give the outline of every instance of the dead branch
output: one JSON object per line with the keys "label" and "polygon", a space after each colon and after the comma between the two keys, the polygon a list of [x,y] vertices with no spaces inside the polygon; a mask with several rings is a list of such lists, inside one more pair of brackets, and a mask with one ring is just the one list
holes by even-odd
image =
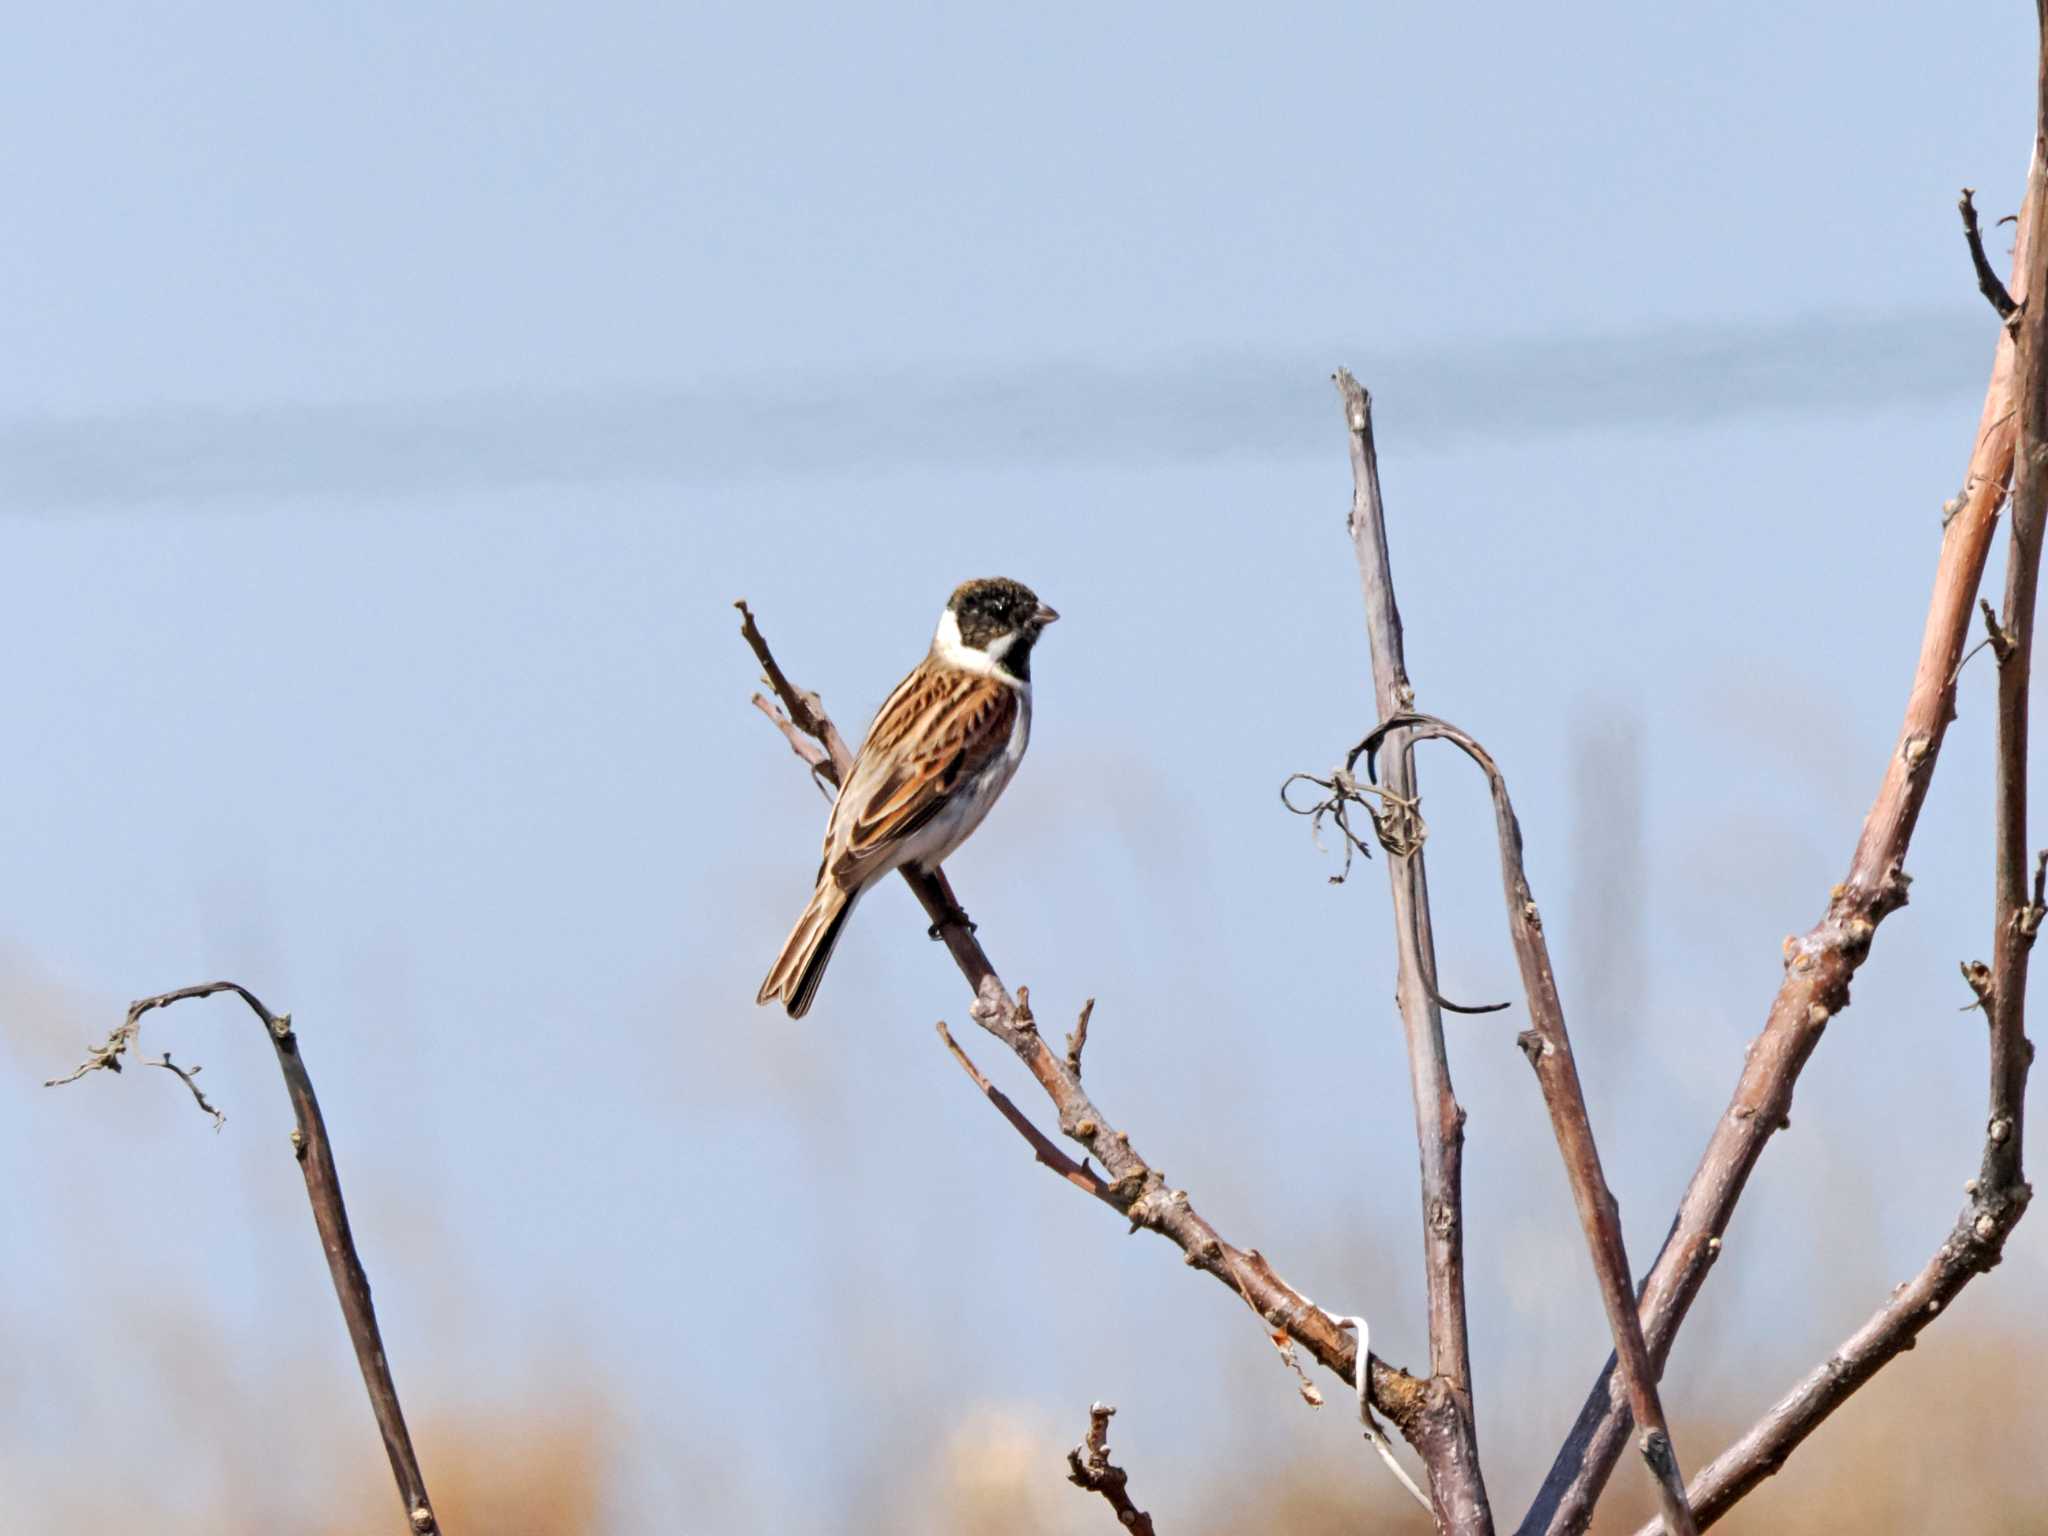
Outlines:
{"label": "dead branch", "polygon": [[[98,1069],[120,1073],[123,1069],[120,1056],[131,1047],[140,1030],[135,1015],[131,1012],[130,1018],[105,1041],[91,1049],[78,1067],[63,1077],[45,1080],[43,1087],[65,1086]],[[216,1132],[225,1124],[226,1115],[208,1100],[196,1081],[202,1066],[182,1067],[174,1063],[168,1050],[156,1058],[130,1057],[137,1065],[162,1068],[177,1076],[190,1093],[198,1108],[210,1116]]]}
{"label": "dead branch", "polygon": [[[1185,1190],[1169,1188],[1162,1173],[1135,1150],[1127,1133],[1116,1129],[1084,1090],[1079,1076],[1039,1033],[1025,988],[1013,1000],[971,929],[958,920],[959,907],[945,892],[942,872],[926,876],[906,867],[901,871],[976,996],[970,1013],[977,1023],[1014,1053],[1053,1102],[1062,1132],[1093,1154],[1107,1175],[1104,1194],[1134,1232],[1142,1228],[1159,1233],[1181,1250],[1187,1264],[1222,1281],[1272,1329],[1297,1342],[1348,1385],[1357,1374],[1357,1344],[1337,1319],[1283,1279],[1258,1251],[1229,1244],[1193,1207]],[[1375,1356],[1369,1356],[1369,1398],[1427,1461],[1451,1453],[1425,1382]],[[793,720],[811,719],[809,733],[825,747],[837,775],[851,768],[852,754],[814,695],[800,694],[773,662],[764,639],[745,608],[743,629]]]}
{"label": "dead branch", "polygon": [[[288,1014],[274,1015],[252,992],[232,981],[215,981],[156,995],[131,1004],[123,1023],[68,1076],[51,1080],[51,1086],[72,1082],[95,1070],[121,1071],[120,1057],[136,1045],[143,1015],[181,1001],[233,991],[261,1021],[275,1053],[297,1122],[291,1138],[344,1318],[413,1536],[430,1536],[439,1530],[387,1361],[366,1276],[355,1247],[324,1120]],[[181,1069],[174,1068],[205,1110],[220,1118]],[[163,1060],[148,1065],[169,1065],[167,1052]]]}
{"label": "dead branch", "polygon": [[[1728,1219],[1769,1138],[1788,1118],[1794,1084],[1831,1018],[1848,1006],[1851,979],[1869,952],[1878,923],[1906,902],[1905,856],[1955,704],[1956,676],[1996,522],[2016,463],[2018,342],[2012,327],[2001,330],[1963,492],[1945,525],[1923,642],[1898,744],[1859,836],[1846,880],[1833,890],[1825,916],[1810,931],[1785,943],[1786,973],[1761,1034],[1751,1046],[1729,1107],[1717,1124],[1641,1295],[1639,1310],[1653,1362],[1660,1371],[1674,1338],[1718,1254]],[[1610,1396],[1610,1357],[1517,1536],[1559,1536],[1583,1530],[1628,1433],[1631,1411]],[[2039,192],[2042,152],[2037,130],[2036,157],[2016,240],[2014,298],[2024,306],[2048,242],[2041,224],[2048,202]],[[2042,391],[2035,385],[2026,414],[2038,417]],[[2015,615],[2000,630],[2017,641]],[[1994,1030],[1994,1079],[2002,1037]],[[2006,1084],[2025,1073],[2007,1064]]]}
{"label": "dead branch", "polygon": [[1633,1281],[1616,1202],[1604,1176],[1537,907],[1524,867],[1521,832],[1502,773],[1488,752],[1468,734],[1434,717],[1408,712],[1387,717],[1349,754],[1347,770],[1363,756],[1370,776],[1378,748],[1395,732],[1410,742],[1439,738],[1459,746],[1485,773],[1493,803],[1510,936],[1517,957],[1532,1025],[1519,1039],[1544,1096],[1598,1280],[1632,1413],[1643,1432],[1638,1446],[1658,1493],[1667,1529],[1675,1536],[1692,1536],[1696,1530],[1673,1443],[1657,1393],[1656,1377],[1640,1327]]}
{"label": "dead branch", "polygon": [[[1419,832],[1403,846],[1386,845],[1399,964],[1396,996],[1406,1041],[1420,1158],[1431,1365],[1430,1396],[1436,1438],[1449,1454],[1425,1457],[1439,1528],[1452,1533],[1491,1533],[1492,1519],[1477,1451],[1465,1294],[1461,1160],[1465,1114],[1455,1099],[1444,1040],[1425,865]],[[1361,576],[1378,714],[1382,720],[1413,709],[1415,694],[1405,669],[1402,628],[1394,592],[1368,393],[1341,368],[1335,376],[1348,430],[1354,490],[1348,521]],[[1410,738],[1393,742],[1384,780],[1385,798],[1395,806],[1414,806],[1418,796]]]}
{"label": "dead branch", "polygon": [[1083,1442],[1068,1452],[1069,1481],[1085,1490],[1098,1493],[1110,1504],[1122,1526],[1138,1536],[1154,1536],[1154,1526],[1150,1516],[1136,1507],[1127,1493],[1128,1474],[1111,1462],[1106,1438],[1109,1418],[1117,1411],[1113,1406],[1098,1402],[1091,1406],[1089,1429]]}
{"label": "dead branch", "polygon": [[1980,290],[2001,320],[2009,319],[2018,307],[1987,257],[1974,204],[1974,188],[1963,188],[1959,200],[1959,208],[1970,256]]}

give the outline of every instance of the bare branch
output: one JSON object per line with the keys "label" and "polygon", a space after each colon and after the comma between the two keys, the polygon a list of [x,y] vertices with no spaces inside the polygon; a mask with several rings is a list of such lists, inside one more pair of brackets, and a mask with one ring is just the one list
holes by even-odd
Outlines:
{"label": "bare branch", "polygon": [[[1946,521],[1921,651],[1899,740],[1858,840],[1846,881],[1834,888],[1826,914],[1807,934],[1786,942],[1786,973],[1762,1033],[1750,1048],[1728,1110],[1718,1122],[1640,1297],[1640,1315],[1652,1360],[1660,1370],[1680,1325],[1718,1255],[1727,1221],[1769,1138],[1788,1118],[1794,1083],[1832,1016],[1848,1006],[1851,979],[1869,953],[1876,926],[1907,899],[1904,859],[1955,704],[1955,680],[1993,533],[2015,463],[2018,342],[2010,326],[2000,332],[1982,413],[1957,511]],[[1561,1536],[1586,1529],[1593,1505],[1629,1433],[1630,1411],[1609,1393],[1610,1358],[1522,1525],[1518,1536]],[[2037,134],[2036,159],[2016,241],[2014,296],[2024,306],[2048,242],[2040,226],[2048,201],[2039,191],[2043,155]],[[2038,415],[2042,390],[2033,388],[2028,413]],[[2001,631],[2018,639],[2010,614]]]}
{"label": "bare branch", "polygon": [[[825,713],[818,695],[797,689],[781,670],[759,630],[745,600],[737,600],[733,606],[742,614],[742,633],[763,669],[764,677],[782,704],[797,730],[817,740],[824,748],[831,765],[831,771],[825,774],[836,787],[851,764],[853,756],[836,727]],[[826,771],[816,760],[807,758],[822,773]]]}
{"label": "bare branch", "polygon": [[225,1123],[225,1114],[208,1101],[196,1081],[197,1074],[203,1069],[197,1065],[188,1068],[180,1067],[172,1061],[167,1049],[159,1057],[139,1060],[140,1065],[159,1067],[169,1071],[181,1080],[200,1109],[211,1117],[214,1129],[218,1131]]}
{"label": "bare branch", "polygon": [[[1465,1297],[1461,1160],[1465,1114],[1454,1097],[1444,1038],[1419,817],[1405,847],[1386,846],[1398,956],[1397,1000],[1405,1036],[1416,1122],[1422,1190],[1433,1409],[1440,1423],[1438,1442],[1448,1454],[1424,1454],[1439,1526],[1450,1533],[1491,1532],[1492,1520],[1477,1450]],[[1347,424],[1353,479],[1353,501],[1348,523],[1361,575],[1378,716],[1385,719],[1413,709],[1415,693],[1406,673],[1401,621],[1393,587],[1369,396],[1348,370],[1334,375]],[[1396,807],[1414,807],[1418,797],[1411,742],[1404,736],[1394,744],[1385,775],[1385,799]]]}
{"label": "bare branch", "polygon": [[1974,188],[1963,188],[1959,200],[1959,209],[1970,254],[1980,290],[2002,320],[2010,319],[2018,307],[1987,257],[1974,204]]}
{"label": "bare branch", "polygon": [[[262,1022],[281,1070],[297,1124],[291,1138],[346,1324],[405,1510],[409,1529],[416,1536],[430,1536],[439,1530],[391,1375],[372,1304],[370,1288],[354,1244],[327,1131],[289,1016],[273,1014],[252,992],[231,981],[215,981],[156,995],[131,1004],[124,1022],[68,1077],[52,1080],[50,1086],[71,1082],[94,1070],[120,1071],[119,1057],[135,1046],[144,1014],[180,1001],[234,992]],[[204,1109],[220,1118],[182,1069],[171,1066],[167,1052],[162,1059],[144,1064],[165,1066],[181,1077]]]}
{"label": "bare branch", "polygon": [[1600,1288],[1632,1412],[1643,1433],[1638,1443],[1672,1536],[1692,1536],[1696,1530],[1637,1312],[1635,1291],[1616,1202],[1604,1176],[1574,1058],[1538,908],[1526,876],[1520,830],[1503,776],[1488,752],[1466,733],[1434,717],[1404,712],[1385,719],[1350,754],[1348,769],[1363,755],[1370,773],[1377,748],[1393,733],[1402,731],[1409,742],[1442,738],[1460,747],[1485,773],[1493,802],[1510,936],[1517,958],[1533,1027],[1519,1038],[1543,1092]]}
{"label": "bare branch", "polygon": [[2025,1000],[2031,951],[2041,923],[2043,880],[2048,877],[2048,853],[2034,863],[2030,900],[2028,827],[2029,697],[2044,523],[2048,521],[2048,310],[2041,297],[2048,294],[2048,6],[2042,6],[2037,67],[2036,129],[2017,264],[2024,297],[2016,335],[2014,405],[2019,427],[2012,480],[2005,593],[1998,627],[2007,641],[1998,667],[1994,826],[1996,843],[1991,995],[1986,1007],[1990,1032],[1988,1134],[1979,1172],[1980,1199],[2023,1212],[2029,1191],[2023,1173],[2024,1094],[2034,1050],[2025,1033]]}
{"label": "bare branch", "polygon": [[837,770],[829,754],[819,744],[808,737],[772,702],[757,692],[750,700],[782,733],[793,751],[812,771],[812,779],[829,799],[835,793],[838,782]]}
{"label": "bare branch", "polygon": [[[1894,1291],[1889,1301],[1774,1405],[1760,1421],[1697,1475],[1688,1492],[1702,1528],[1720,1519],[1733,1505],[1778,1469],[1801,1443],[1890,1360],[1913,1348],[1918,1335],[1945,1311],[1950,1302],[1973,1278],[1998,1264],[2007,1237],[2025,1210],[2026,1196],[2010,1191],[1999,1197],[1974,1179],[1965,1186],[1969,1199],[1955,1227],[1920,1273]],[[1663,1520],[1652,1520],[1637,1535],[1650,1536],[1666,1530]],[[2005,1142],[2017,1139],[2009,1134],[1986,1141],[1987,1158]]]}
{"label": "bare branch", "polygon": [[1098,1402],[1090,1407],[1090,1426],[1083,1443],[1068,1451],[1069,1481],[1085,1490],[1098,1493],[1110,1504],[1122,1526],[1138,1536],[1155,1536],[1151,1517],[1136,1507],[1127,1493],[1128,1474],[1112,1464],[1106,1438],[1109,1419],[1117,1410],[1112,1406]]}
{"label": "bare branch", "polygon": [[956,1060],[1003,1117],[1013,1126],[1031,1147],[1038,1161],[1075,1186],[1115,1207],[1108,1185],[1088,1167],[1086,1160],[1076,1163],[1047,1138],[1012,1101],[983,1074],[954,1039],[944,1022],[937,1023],[937,1032]]}
{"label": "bare branch", "polygon": [[[1179,1247],[1187,1264],[1226,1283],[1271,1329],[1285,1333],[1348,1384],[1358,1369],[1358,1345],[1333,1316],[1286,1282],[1258,1251],[1229,1244],[1193,1207],[1185,1190],[1169,1189],[1163,1175],[1135,1150],[1128,1134],[1115,1128],[1083,1088],[1080,1078],[1039,1034],[1025,988],[1013,1000],[972,931],[958,920],[958,904],[949,898],[941,871],[927,876],[907,868],[901,871],[976,996],[970,1015],[1017,1056],[1055,1105],[1061,1131],[1093,1154],[1107,1174],[1104,1196],[1132,1227],[1155,1231]],[[1426,1383],[1379,1358],[1369,1357],[1369,1399],[1425,1457],[1447,1454],[1447,1444]],[[784,698],[810,699],[811,734],[825,746],[842,775],[853,756],[813,695],[802,694],[781,674],[749,613],[743,630]]]}

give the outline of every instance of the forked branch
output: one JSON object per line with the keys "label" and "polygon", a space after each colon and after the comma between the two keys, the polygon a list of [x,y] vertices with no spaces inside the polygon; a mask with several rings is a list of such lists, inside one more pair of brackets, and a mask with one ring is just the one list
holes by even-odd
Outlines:
{"label": "forked branch", "polygon": [[1385,718],[1350,754],[1345,769],[1352,773],[1362,755],[1370,777],[1379,747],[1396,731],[1412,742],[1439,738],[1458,746],[1485,773],[1493,805],[1510,936],[1517,958],[1532,1025],[1519,1039],[1537,1078],[1550,1116],[1602,1296],[1632,1412],[1643,1431],[1638,1447],[1658,1493],[1666,1527],[1675,1536],[1692,1536],[1696,1529],[1637,1314],[1634,1286],[1617,1205],[1603,1173],[1536,902],[1525,872],[1521,833],[1504,778],[1490,754],[1471,736],[1442,720],[1413,712]]}
{"label": "forked branch", "polygon": [[[1988,1115],[1979,1171],[1966,1185],[1966,1204],[1950,1232],[1918,1274],[1698,1476],[1690,1492],[1703,1523],[1714,1520],[1771,1473],[1845,1400],[1913,1342],[1975,1277],[1995,1266],[2032,1196],[2023,1169],[2024,1094],[2034,1050],[2025,1035],[2025,993],[2031,950],[2048,908],[2048,851],[2035,855],[2029,883],[2027,833],[2028,695],[2048,477],[2048,316],[2038,304],[2024,304],[1999,353],[2012,366],[2005,420],[2015,432],[2004,613],[1983,612],[1998,664],[1994,812],[1996,847],[1992,963],[1963,971],[1986,1017],[1989,1040]],[[2015,263],[2021,295],[2048,292],[2048,34],[2044,32],[2037,78],[2037,134]],[[1962,208],[1982,282],[1987,272],[1968,192]],[[1986,416],[1998,400],[1998,372]]]}
{"label": "forked branch", "polygon": [[[1964,487],[1946,520],[1921,650],[1899,738],[1841,884],[1835,887],[1821,922],[1785,944],[1786,973],[1761,1034],[1750,1048],[1727,1111],[1719,1120],[1640,1298],[1639,1312],[1654,1365],[1660,1368],[1721,1247],[1722,1233],[1769,1137],[1788,1120],[1794,1084],[1831,1018],[1849,1005],[1850,981],[1868,955],[1879,923],[1907,901],[1904,861],[1955,706],[1957,674],[1995,526],[2014,467],[2023,398],[2030,418],[2039,416],[2043,392],[2037,383],[2024,397],[2017,388],[2019,333],[2039,336],[2040,316],[2027,312],[2020,326],[2001,329]],[[1609,1394],[1610,1359],[1519,1531],[1519,1536],[1563,1536],[1583,1530],[1628,1433],[1630,1410]],[[2037,121],[2036,152],[2015,246],[2013,299],[2026,310],[2048,242],[2042,227],[2048,204],[2041,191],[2043,146]],[[2010,1084],[2023,1073],[1999,1062],[2000,1043],[2014,1034],[1993,1034],[1994,1078]],[[2017,644],[2017,615],[2008,612],[2000,635]],[[2006,662],[2001,668],[2001,715],[2005,713]],[[2001,865],[2010,838],[2001,830]]]}

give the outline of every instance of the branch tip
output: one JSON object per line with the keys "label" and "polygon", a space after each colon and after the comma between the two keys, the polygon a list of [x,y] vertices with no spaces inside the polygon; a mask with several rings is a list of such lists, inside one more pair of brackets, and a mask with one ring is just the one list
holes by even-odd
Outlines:
{"label": "branch tip", "polygon": [[1082,1067],[1082,1054],[1085,1048],[1089,1026],[1096,1000],[1091,997],[1085,1000],[1078,1017],[1075,1029],[1068,1035],[1065,1058],[1069,1070],[1076,1079],[1080,1079]]}
{"label": "branch tip", "polygon": [[1150,1515],[1138,1509],[1128,1495],[1128,1474],[1111,1461],[1107,1438],[1108,1422],[1117,1409],[1097,1401],[1091,1405],[1089,1426],[1083,1441],[1068,1452],[1069,1481],[1086,1491],[1098,1493],[1110,1504],[1121,1526],[1139,1536],[1154,1536],[1154,1526]]}
{"label": "branch tip", "polygon": [[1965,187],[1961,192],[1958,206],[1970,255],[1980,291],[2002,321],[2011,321],[2019,307],[1989,261],[1984,245],[1974,201],[1974,189]]}

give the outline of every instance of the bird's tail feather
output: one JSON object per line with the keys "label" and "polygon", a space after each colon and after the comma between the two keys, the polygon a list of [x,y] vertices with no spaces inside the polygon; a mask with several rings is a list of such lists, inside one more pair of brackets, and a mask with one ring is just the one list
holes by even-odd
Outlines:
{"label": "bird's tail feather", "polygon": [[856,896],[828,880],[819,887],[793,929],[756,997],[759,1005],[780,998],[791,1018],[804,1017],[811,1005]]}

